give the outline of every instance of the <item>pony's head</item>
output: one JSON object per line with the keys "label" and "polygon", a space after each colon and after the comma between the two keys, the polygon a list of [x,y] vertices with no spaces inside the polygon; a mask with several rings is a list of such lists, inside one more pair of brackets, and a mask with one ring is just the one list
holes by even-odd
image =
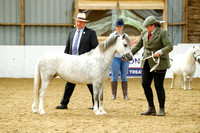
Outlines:
{"label": "pony's head", "polygon": [[116,50],[122,57],[122,59],[124,59],[128,61],[131,61],[133,58],[133,56],[131,52],[131,43],[129,38],[124,34],[120,36],[120,38],[119,36],[117,41],[116,44]]}
{"label": "pony's head", "polygon": [[197,61],[200,65],[200,46],[193,46],[193,56],[196,62]]}

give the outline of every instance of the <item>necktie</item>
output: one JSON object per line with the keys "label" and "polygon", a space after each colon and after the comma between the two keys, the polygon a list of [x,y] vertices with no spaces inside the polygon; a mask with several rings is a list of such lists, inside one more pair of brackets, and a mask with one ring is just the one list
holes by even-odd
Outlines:
{"label": "necktie", "polygon": [[151,37],[151,31],[148,36],[148,43],[150,41]]}
{"label": "necktie", "polygon": [[72,50],[72,55],[77,55],[77,47],[80,33],[80,30],[78,30],[78,32],[76,36],[76,37]]}

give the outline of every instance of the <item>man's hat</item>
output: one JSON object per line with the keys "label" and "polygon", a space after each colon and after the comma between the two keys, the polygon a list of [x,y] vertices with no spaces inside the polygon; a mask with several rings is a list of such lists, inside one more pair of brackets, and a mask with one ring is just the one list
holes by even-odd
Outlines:
{"label": "man's hat", "polygon": [[89,22],[89,20],[86,20],[86,14],[84,13],[78,13],[77,17],[73,19],[81,20],[79,21]]}
{"label": "man's hat", "polygon": [[147,17],[143,23],[143,26],[146,27],[153,24],[158,23],[160,26],[159,20],[158,22],[154,16],[150,16],[148,17]]}
{"label": "man's hat", "polygon": [[113,25],[116,26],[121,26],[125,25],[123,19],[117,19],[115,24]]}

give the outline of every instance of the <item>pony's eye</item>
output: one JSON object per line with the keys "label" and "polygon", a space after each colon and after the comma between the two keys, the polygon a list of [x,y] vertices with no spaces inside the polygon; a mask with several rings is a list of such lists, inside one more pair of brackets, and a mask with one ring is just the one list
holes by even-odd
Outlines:
{"label": "pony's eye", "polygon": [[127,47],[127,44],[124,44],[124,47]]}

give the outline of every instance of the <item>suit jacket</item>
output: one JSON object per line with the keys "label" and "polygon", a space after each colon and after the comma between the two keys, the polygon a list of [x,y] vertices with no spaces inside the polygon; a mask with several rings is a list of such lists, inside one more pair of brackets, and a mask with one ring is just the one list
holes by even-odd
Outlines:
{"label": "suit jacket", "polygon": [[[98,45],[97,35],[96,37],[96,32],[93,30],[86,27],[85,28],[82,34],[79,46],[79,51],[78,49],[79,55],[86,53],[84,52],[88,52],[93,49],[96,48],[97,44]],[[75,29],[72,29],[69,33],[67,41],[66,46],[64,53],[71,54],[72,54],[72,45],[74,36],[77,28],[73,28]]]}
{"label": "suit jacket", "polygon": [[[144,30],[141,34],[139,39],[135,46],[133,47],[131,51],[132,51],[133,55],[137,53],[142,47],[144,47],[143,58],[145,58],[152,55],[151,51],[152,52],[154,53],[159,50],[163,51],[162,52],[162,55],[160,55],[160,62],[158,66],[155,70],[164,70],[170,67],[169,56],[169,54],[167,54],[173,50],[173,45],[170,40],[167,31],[161,28],[157,27],[151,38],[149,42],[148,41],[148,31],[146,30]],[[156,64],[151,57],[150,59],[149,57],[148,62],[151,69],[155,64]],[[141,66],[143,69],[144,63],[145,61],[143,60],[142,59]]]}

